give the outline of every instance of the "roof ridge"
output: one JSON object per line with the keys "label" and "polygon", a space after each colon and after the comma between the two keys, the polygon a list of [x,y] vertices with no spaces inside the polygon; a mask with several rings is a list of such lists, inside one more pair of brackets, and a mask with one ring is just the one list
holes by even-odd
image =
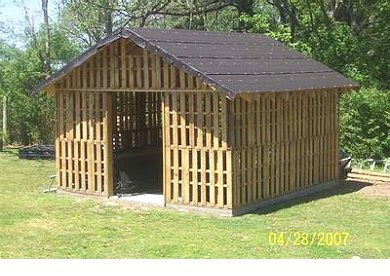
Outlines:
{"label": "roof ridge", "polygon": [[[146,49],[153,50],[158,53],[159,52],[172,64],[177,67],[182,67],[187,73],[196,75],[198,77],[203,77],[204,80],[210,84],[216,86],[225,92],[229,98],[233,99],[235,95],[235,93],[231,90],[216,80],[211,79],[207,75],[191,65],[178,59],[175,55],[171,54],[163,49],[154,44],[153,44],[139,34],[133,31],[128,31],[132,34],[143,40]],[[134,40],[133,41],[137,44]]]}
{"label": "roof ridge", "polygon": [[[95,54],[103,47],[121,38],[129,39],[139,47],[148,50],[161,56],[169,63],[176,67],[181,69],[190,74],[200,78],[211,86],[224,92],[228,98],[233,99],[237,93],[244,91],[262,92],[269,91],[269,87],[274,91],[283,91],[286,85],[291,89],[300,90],[308,86],[310,81],[313,87],[322,88],[345,87],[356,88],[357,84],[347,79],[337,72],[330,68],[317,73],[334,73],[326,78],[324,77],[315,82],[310,74],[316,74],[315,70],[321,70],[318,62],[293,49],[291,49],[279,42],[262,34],[252,33],[231,33],[176,29],[163,29],[129,28],[124,27],[118,29],[98,42],[79,56],[63,67],[49,78],[43,81],[33,89],[33,93],[40,91],[63,77],[70,71],[79,66]],[[227,74],[208,73],[205,67],[200,63],[194,65],[197,59],[212,59],[228,61],[228,65],[232,67],[228,73],[233,76],[271,76],[284,75],[296,73],[294,67],[283,69],[275,60],[306,60],[310,66],[296,65],[307,69],[307,72],[301,72],[301,83],[280,82],[276,81],[267,87],[262,78],[249,78],[245,84],[241,78],[227,82],[222,79],[217,79],[213,76],[223,76]],[[268,74],[256,73],[256,67],[251,66],[247,73],[241,73],[230,60],[239,60],[241,59],[266,60],[270,67]],[[241,44],[228,44],[238,40],[242,43],[246,43],[251,47],[240,47]],[[209,45],[214,43],[220,47],[207,47],[198,45]],[[274,66],[283,72],[273,74]],[[166,36],[172,43],[163,44]],[[267,60],[258,56],[262,53],[267,56]],[[184,42],[175,42],[178,38]],[[242,86],[236,86],[239,81]],[[186,43],[186,47],[179,46]],[[320,63],[323,68],[327,66]],[[281,54],[284,58],[278,58]],[[196,36],[195,33],[203,35]],[[304,74],[308,74],[307,79]]]}

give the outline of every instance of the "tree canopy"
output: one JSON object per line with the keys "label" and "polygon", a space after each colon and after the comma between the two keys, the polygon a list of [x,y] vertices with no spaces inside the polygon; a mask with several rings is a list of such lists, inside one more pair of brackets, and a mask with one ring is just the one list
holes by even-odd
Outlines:
{"label": "tree canopy", "polygon": [[[390,1],[386,0],[239,0],[109,0],[59,0],[59,15],[52,21],[47,6],[51,4],[51,0],[41,0],[43,22],[36,30],[26,14],[24,39],[25,45],[22,50],[3,41],[0,42],[0,96],[7,95],[9,114],[9,141],[19,143],[52,142],[53,134],[54,104],[52,99],[43,94],[32,96],[30,92],[33,86],[99,40],[120,27],[142,27],[173,28],[262,33],[280,41],[327,65],[359,83],[364,89],[344,96],[340,104],[341,126],[341,143],[344,148],[358,158],[376,157],[381,159],[390,155],[390,74]],[[0,26],[0,32],[6,32],[7,28]]]}

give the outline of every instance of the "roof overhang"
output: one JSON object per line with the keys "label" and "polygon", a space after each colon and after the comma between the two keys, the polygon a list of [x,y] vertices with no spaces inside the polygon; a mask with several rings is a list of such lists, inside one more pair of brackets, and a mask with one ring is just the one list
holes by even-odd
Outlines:
{"label": "roof overhang", "polygon": [[[53,75],[47,79],[43,81],[33,89],[32,93],[34,94],[43,90],[50,94],[54,92],[55,90],[54,86],[56,82],[60,80],[72,70],[80,66],[91,57],[100,51],[105,46],[119,39],[123,38],[131,40],[138,46],[151,52],[163,57],[165,61],[177,68],[183,69],[186,72],[199,78],[210,85],[214,89],[224,92],[228,98],[233,99],[238,93],[247,93],[243,91],[235,91],[212,78],[200,70],[182,61],[174,55],[165,50],[154,43],[133,30],[124,28],[118,30],[101,40],[92,47],[76,58]],[[322,89],[331,89],[336,88],[341,90],[339,91],[348,91],[360,88],[356,83],[350,82],[347,86],[327,87]],[[283,92],[288,92],[288,90],[284,90]],[[279,91],[270,91],[274,93]],[[291,90],[296,92],[296,89]]]}

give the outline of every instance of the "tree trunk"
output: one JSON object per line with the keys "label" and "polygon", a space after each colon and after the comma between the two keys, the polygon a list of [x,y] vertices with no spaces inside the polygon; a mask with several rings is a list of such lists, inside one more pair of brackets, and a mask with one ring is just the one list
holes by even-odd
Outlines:
{"label": "tree trunk", "polygon": [[44,26],[45,42],[44,61],[44,70],[47,78],[50,76],[51,72],[51,66],[50,47],[50,30],[49,26],[48,7],[48,0],[42,0],[42,9],[44,17]]}
{"label": "tree trunk", "polygon": [[[235,1],[235,6],[237,10],[239,16],[243,15],[241,14],[246,14],[250,16],[253,16],[254,14],[253,8],[254,2],[254,0],[238,0],[240,1]],[[243,31],[244,29],[244,22],[241,20],[239,20],[238,32],[239,31]]]}
{"label": "tree trunk", "polygon": [[107,1],[108,0],[104,1],[104,6],[108,7],[104,10],[103,11],[104,20],[105,28],[105,33],[106,35],[110,35],[113,31],[113,13],[110,1],[109,0]]}
{"label": "tree trunk", "polygon": [[6,145],[7,137],[7,98],[5,94],[3,97],[3,116],[2,121],[3,119],[2,126],[2,143],[4,147]]}

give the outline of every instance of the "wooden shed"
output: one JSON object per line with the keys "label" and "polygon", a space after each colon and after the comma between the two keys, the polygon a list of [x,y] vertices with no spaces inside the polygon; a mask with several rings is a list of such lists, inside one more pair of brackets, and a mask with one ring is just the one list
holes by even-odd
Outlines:
{"label": "wooden shed", "polygon": [[[38,87],[36,91],[44,90],[55,97],[57,109],[56,130],[56,165],[59,189],[71,192],[108,197],[115,195],[118,166],[141,176],[153,176],[163,195],[165,206],[178,206],[191,209],[218,210],[227,215],[236,215],[248,212],[265,204],[298,195],[315,187],[323,187],[338,180],[339,162],[338,125],[339,121],[338,104],[340,93],[356,88],[356,84],[333,70],[271,39],[259,34],[225,33],[184,30],[136,29],[120,29],[102,40]],[[130,157],[132,161],[122,161],[121,156]]]}

